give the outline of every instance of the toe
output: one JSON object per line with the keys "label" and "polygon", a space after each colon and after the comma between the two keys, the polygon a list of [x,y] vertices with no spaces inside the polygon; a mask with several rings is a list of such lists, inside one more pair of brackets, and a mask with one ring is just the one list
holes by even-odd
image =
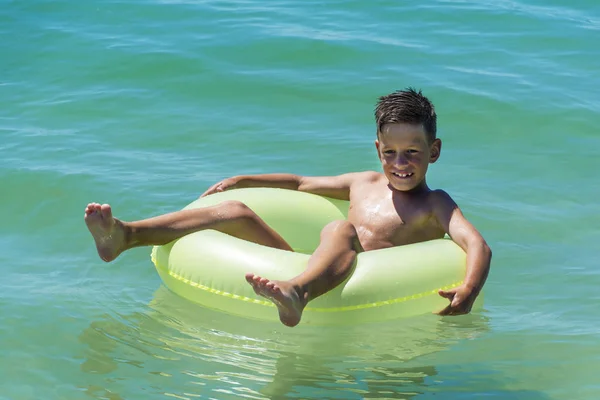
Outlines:
{"label": "toe", "polygon": [[95,206],[93,203],[89,203],[91,204],[88,204],[85,210],[85,214],[86,216],[90,216],[96,213],[96,211],[97,211]]}
{"label": "toe", "polygon": [[104,204],[99,207],[103,217],[108,218],[110,218],[112,215],[111,209],[110,205],[106,204]]}

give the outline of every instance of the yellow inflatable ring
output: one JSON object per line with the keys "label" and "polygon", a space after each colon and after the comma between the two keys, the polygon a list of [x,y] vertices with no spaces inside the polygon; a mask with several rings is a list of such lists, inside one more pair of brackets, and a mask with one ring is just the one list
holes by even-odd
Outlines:
{"label": "yellow inflatable ring", "polygon": [[[261,320],[278,321],[278,314],[270,301],[256,295],[245,279],[245,273],[250,272],[276,280],[289,279],[304,270],[310,255],[318,245],[321,230],[328,222],[347,218],[348,202],[290,190],[263,188],[248,188],[228,191],[201,198],[188,205],[185,209],[211,206],[227,200],[239,200],[251,208],[272,227],[294,248],[295,252],[284,251],[252,243],[212,230],[196,232],[167,245],[152,248],[152,259],[161,278],[169,289],[181,296],[206,307],[232,314]],[[360,253],[354,270],[350,277],[335,289],[309,303],[303,315],[302,324],[338,324],[379,321],[434,312],[446,306],[449,302],[437,294],[438,289],[447,289],[459,285],[464,277],[466,256],[462,249],[449,239],[440,239],[421,243]]]}

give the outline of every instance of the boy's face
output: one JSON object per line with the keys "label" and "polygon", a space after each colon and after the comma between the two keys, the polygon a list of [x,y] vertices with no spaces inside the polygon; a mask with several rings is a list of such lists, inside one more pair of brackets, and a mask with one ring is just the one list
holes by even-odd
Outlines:
{"label": "boy's face", "polygon": [[437,138],[430,144],[422,125],[404,123],[384,124],[375,143],[384,173],[392,187],[399,191],[409,191],[419,187],[425,182],[425,178],[429,163],[435,162],[439,157],[441,149],[441,141]]}

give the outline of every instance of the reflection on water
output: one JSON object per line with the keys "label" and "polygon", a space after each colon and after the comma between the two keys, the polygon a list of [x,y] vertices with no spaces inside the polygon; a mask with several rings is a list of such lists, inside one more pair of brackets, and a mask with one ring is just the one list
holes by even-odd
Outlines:
{"label": "reflection on water", "polygon": [[119,393],[140,393],[140,397],[159,394],[190,399],[207,396],[217,398],[283,398],[290,397],[313,398],[389,398],[408,399],[426,391],[429,384],[435,381],[437,370],[426,357],[441,353],[463,340],[479,337],[488,330],[488,321],[479,315],[441,319],[433,315],[384,323],[344,327],[324,327],[302,326],[292,329],[275,324],[248,320],[205,309],[182,299],[161,287],[143,312],[136,312],[129,315],[105,315],[82,332],[78,339],[87,346],[80,370],[97,379],[81,388],[92,398],[120,399]]}

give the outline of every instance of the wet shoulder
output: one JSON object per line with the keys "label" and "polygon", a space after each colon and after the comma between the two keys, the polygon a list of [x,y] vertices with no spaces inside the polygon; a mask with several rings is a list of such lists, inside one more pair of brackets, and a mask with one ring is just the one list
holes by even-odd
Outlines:
{"label": "wet shoulder", "polygon": [[427,203],[433,212],[440,211],[448,208],[452,208],[456,207],[456,204],[449,194],[445,191],[441,189],[436,189],[428,192],[427,199]]}
{"label": "wet shoulder", "polygon": [[453,214],[454,209],[458,207],[457,205],[451,197],[446,191],[439,189],[433,190],[428,193],[427,206],[432,219],[436,221],[439,226],[446,231],[448,222]]}
{"label": "wet shoulder", "polygon": [[353,202],[363,202],[366,198],[379,196],[382,190],[384,175],[378,172],[372,171],[363,171],[356,174],[351,186],[351,190],[350,197]]}
{"label": "wet shoulder", "polygon": [[365,181],[375,181],[380,179],[385,176],[381,173],[376,171],[364,171],[359,173],[360,174],[360,178]]}
{"label": "wet shoulder", "polygon": [[373,184],[378,182],[385,178],[383,174],[379,172],[373,171],[364,171],[357,174],[356,184],[357,183],[363,185],[369,184]]}

